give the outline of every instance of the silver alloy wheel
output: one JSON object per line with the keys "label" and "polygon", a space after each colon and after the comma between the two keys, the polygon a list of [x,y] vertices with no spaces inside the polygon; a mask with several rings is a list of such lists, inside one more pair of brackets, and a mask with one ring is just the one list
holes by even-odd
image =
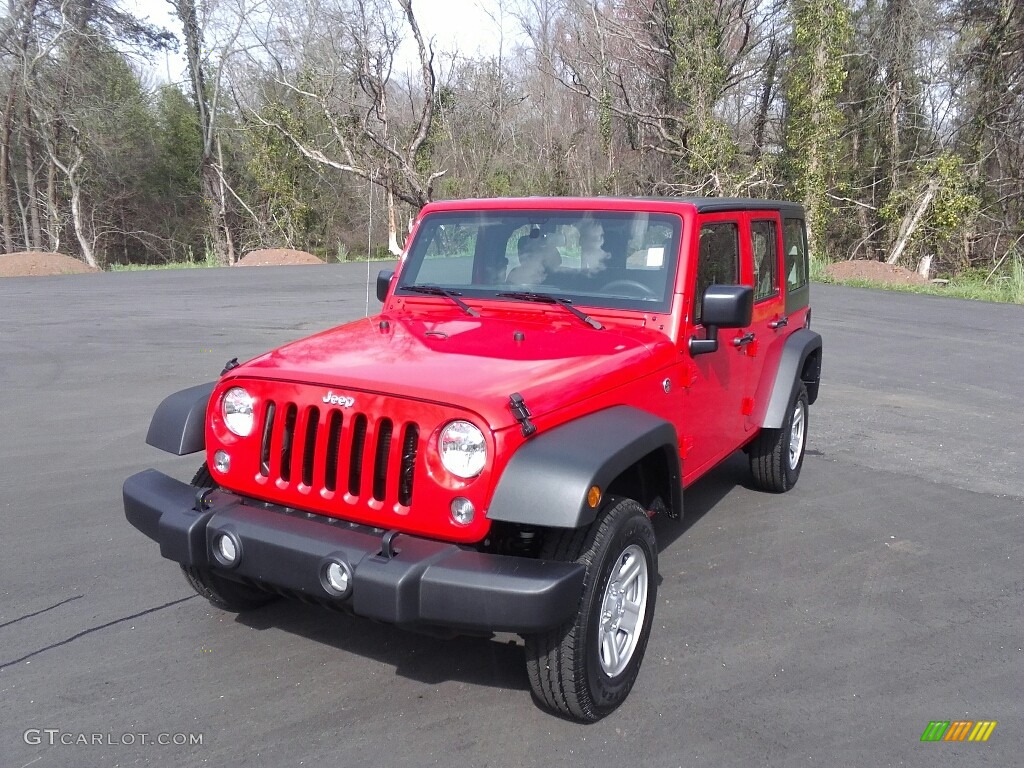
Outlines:
{"label": "silver alloy wheel", "polygon": [[806,422],[806,406],[802,399],[798,399],[795,404],[791,424],[788,457],[790,470],[795,470],[800,462],[804,446]]}
{"label": "silver alloy wheel", "polygon": [[611,678],[621,674],[629,664],[639,640],[647,608],[649,570],[647,560],[642,549],[637,544],[630,544],[617,558],[615,568],[611,574],[602,599],[600,621],[597,636],[600,663],[603,671]]}

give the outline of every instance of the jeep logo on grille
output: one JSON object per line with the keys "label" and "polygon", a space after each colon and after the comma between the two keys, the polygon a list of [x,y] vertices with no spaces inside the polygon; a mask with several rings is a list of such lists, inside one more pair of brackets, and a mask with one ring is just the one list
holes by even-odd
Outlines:
{"label": "jeep logo on grille", "polygon": [[354,398],[347,396],[334,394],[332,391],[329,391],[322,399],[325,404],[329,404],[338,405],[344,408],[349,408],[353,406],[355,402]]}

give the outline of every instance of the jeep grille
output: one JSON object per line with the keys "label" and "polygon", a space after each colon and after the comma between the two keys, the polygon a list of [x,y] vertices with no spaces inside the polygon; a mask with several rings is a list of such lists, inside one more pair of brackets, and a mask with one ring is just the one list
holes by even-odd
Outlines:
{"label": "jeep grille", "polygon": [[413,498],[413,481],[419,445],[419,426],[413,422],[397,424],[390,418],[380,418],[372,424],[366,414],[338,408],[325,408],[270,400],[265,402],[262,416],[259,473],[280,488],[299,485],[314,491],[340,492],[352,499],[371,498],[378,502],[393,500],[406,507],[410,506]]}

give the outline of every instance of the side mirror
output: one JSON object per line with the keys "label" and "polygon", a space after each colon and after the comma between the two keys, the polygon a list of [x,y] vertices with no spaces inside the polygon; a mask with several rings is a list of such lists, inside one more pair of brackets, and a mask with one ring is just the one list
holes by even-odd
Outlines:
{"label": "side mirror", "polygon": [[753,300],[753,290],[752,286],[734,285],[713,285],[708,286],[703,295],[701,320],[706,331],[705,339],[691,338],[689,342],[690,355],[706,354],[718,350],[718,329],[723,328],[740,328],[750,325],[752,320]]}
{"label": "side mirror", "polygon": [[378,273],[376,285],[376,295],[379,301],[383,303],[387,296],[390,287],[390,283],[395,274],[395,270],[382,270]]}

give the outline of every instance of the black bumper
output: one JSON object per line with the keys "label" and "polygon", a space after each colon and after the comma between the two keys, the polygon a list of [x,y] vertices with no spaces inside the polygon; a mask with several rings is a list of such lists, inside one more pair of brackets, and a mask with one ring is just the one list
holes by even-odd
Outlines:
{"label": "black bumper", "polygon": [[[453,544],[405,535],[396,535],[389,553],[380,531],[316,515],[295,514],[243,502],[239,497],[225,491],[209,491],[200,503],[196,488],[151,469],[129,477],[122,488],[127,521],[159,544],[162,556],[188,566],[207,568],[222,575],[275,590],[291,591],[324,602],[336,601],[358,615],[404,626],[446,627],[476,631],[540,632],[557,626],[575,615],[584,577],[582,565],[483,553]],[[322,582],[325,565],[333,560],[348,564],[352,573],[352,589],[343,599],[332,594]],[[225,568],[212,554],[214,539],[228,532],[240,546],[240,555],[234,568]]]}

